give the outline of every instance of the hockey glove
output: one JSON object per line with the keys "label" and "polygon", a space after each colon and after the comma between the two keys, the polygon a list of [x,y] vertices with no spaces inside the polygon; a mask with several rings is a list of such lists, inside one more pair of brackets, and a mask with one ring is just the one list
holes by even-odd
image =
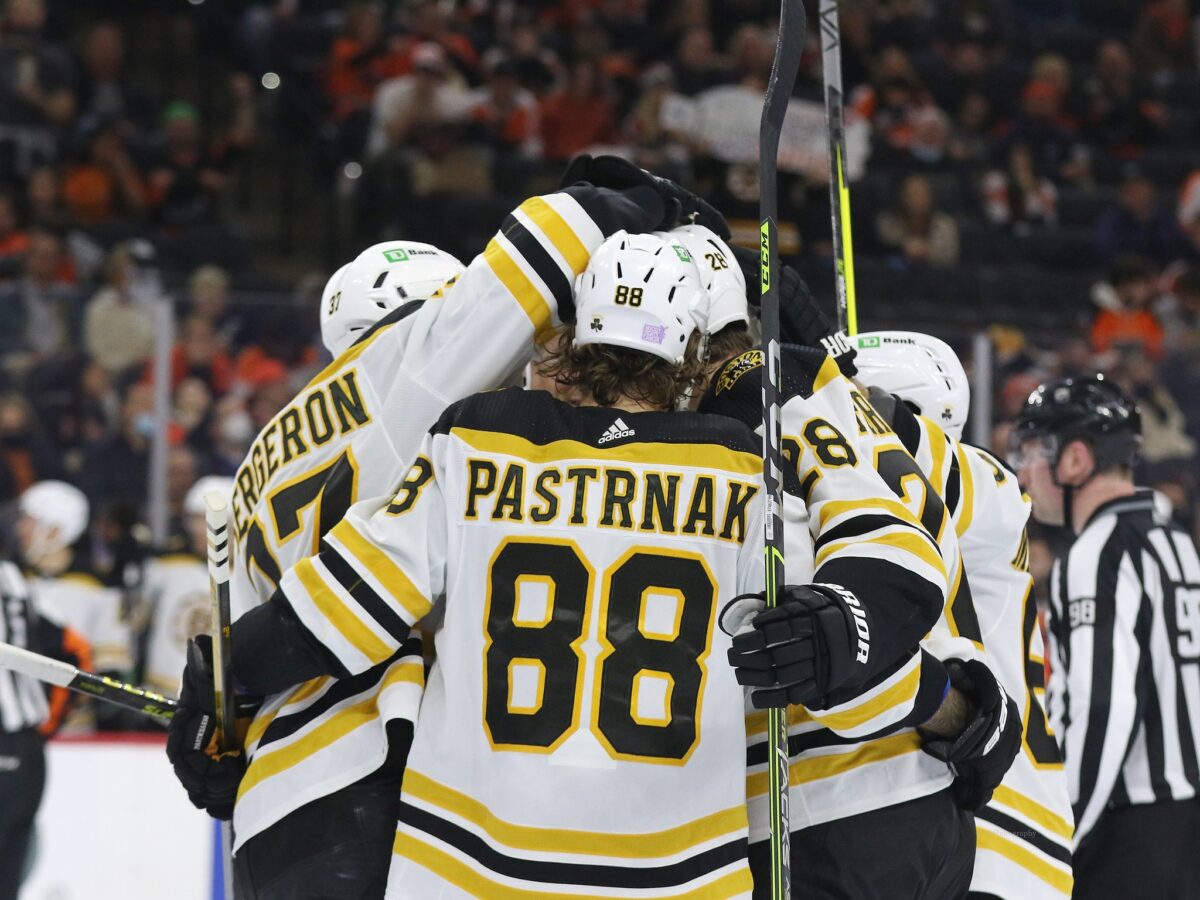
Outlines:
{"label": "hockey glove", "polygon": [[985,806],[1007,772],[1020,748],[1022,733],[1021,719],[1015,703],[1005,692],[988,666],[977,660],[950,659],[945,662],[951,685],[966,697],[973,707],[974,715],[960,735],[952,739],[918,728],[925,752],[949,764],[956,775],[952,788],[956,804],[964,810],[975,811]]}
{"label": "hockey glove", "polygon": [[663,221],[654,229],[666,231],[682,224],[694,223],[706,226],[727,241],[730,236],[729,228],[722,214],[699,196],[668,179],[657,176],[618,156],[604,155],[593,157],[587,154],[581,154],[572,160],[562,178],[560,187],[567,187],[582,181],[601,187],[622,190],[639,186],[650,186],[662,199],[666,211]]}
{"label": "hockey glove", "polygon": [[[782,265],[780,279],[780,321],[782,342],[811,347],[821,347],[835,358],[844,376],[853,377],[858,373],[854,361],[856,352],[843,332],[834,328],[799,272],[791,266]],[[748,303],[758,310],[761,304],[760,252],[735,245],[732,249],[746,280]]]}
{"label": "hockey glove", "polygon": [[762,593],[735,598],[721,613],[721,627],[734,638],[728,656],[739,684],[751,687],[751,701],[756,708],[783,707],[794,703],[820,709],[831,691],[866,676],[870,642],[870,625],[868,615],[856,596],[837,585],[785,585],[775,609],[766,609]]}
{"label": "hockey glove", "polygon": [[246,767],[244,753],[240,750],[220,752],[217,745],[215,702],[212,663],[212,641],[209,635],[199,635],[189,641],[178,709],[168,725],[167,754],[177,778],[185,789],[192,804],[219,819],[231,819],[240,782]]}

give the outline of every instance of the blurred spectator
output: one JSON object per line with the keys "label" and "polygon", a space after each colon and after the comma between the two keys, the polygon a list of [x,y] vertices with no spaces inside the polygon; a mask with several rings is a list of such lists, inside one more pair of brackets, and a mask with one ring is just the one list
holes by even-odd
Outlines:
{"label": "blurred spectator", "polygon": [[[182,322],[178,329],[178,340],[171,352],[171,390],[176,390],[185,378],[193,377],[201,380],[214,396],[223,396],[232,387],[234,374],[233,362],[217,337],[213,323],[207,319],[193,315]],[[144,380],[148,383],[153,380],[153,364],[146,367]]]}
{"label": "blurred spectator", "polygon": [[120,220],[141,217],[147,208],[146,188],[141,174],[135,166],[115,125],[96,122],[85,130],[82,138],[87,148],[85,158],[67,169],[62,188],[64,200],[69,214],[76,223],[84,227],[108,225]]}
{"label": "blurred spectator", "polygon": [[1102,215],[1096,226],[1095,245],[1099,260],[1110,260],[1119,254],[1136,254],[1163,265],[1185,254],[1187,248],[1178,227],[1176,218],[1169,209],[1159,203],[1157,189],[1151,180],[1133,163],[1125,167],[1118,193],[1117,203]]}
{"label": "blurred spectator", "polygon": [[194,270],[188,280],[188,293],[185,308],[185,316],[205,319],[211,324],[222,347],[230,349],[238,345],[244,326],[242,313],[231,306],[229,293],[230,287],[230,277],[225,270],[215,265],[203,265]]}
{"label": "blurred spectator", "polygon": [[124,137],[128,137],[151,126],[152,106],[150,100],[125,72],[125,43],[121,27],[114,22],[101,22],[92,26],[83,39],[75,86],[77,113],[81,118],[116,123]]}
{"label": "blurred spectator", "polygon": [[907,264],[943,266],[957,263],[959,251],[958,230],[953,218],[935,208],[933,192],[928,179],[920,175],[910,175],[902,181],[897,204],[891,209],[880,214],[876,222],[876,233],[882,245]]}
{"label": "blurred spectator", "polygon": [[252,85],[245,75],[236,75],[230,78],[229,87],[232,114],[230,124],[218,137],[206,146],[203,140],[198,110],[191,103],[176,101],[168,105],[163,116],[163,145],[157,158],[150,168],[149,181],[150,203],[161,223],[171,228],[213,223],[216,219],[216,200],[228,185],[228,168],[250,145],[254,137],[255,123]]}
{"label": "blurred spectator", "polygon": [[15,393],[0,394],[0,503],[8,503],[37,481],[62,478],[63,472],[58,453],[51,442],[42,433],[33,408],[25,398]]}
{"label": "blurred spectator", "polygon": [[908,148],[912,138],[911,114],[929,103],[929,97],[908,55],[899,47],[891,46],[883,49],[876,62],[870,85],[861,86],[850,93],[852,107],[872,124],[873,138],[879,146],[902,152]]}
{"label": "blurred spectator", "polygon": [[693,96],[728,81],[730,77],[722,59],[716,53],[710,28],[702,26],[694,26],[685,31],[680,38],[672,63],[672,67],[678,92],[686,96]]}
{"label": "blurred spectator", "polygon": [[1178,224],[1189,245],[1189,256],[1200,260],[1200,169],[1195,169],[1188,177],[1180,190],[1177,211]]}
{"label": "blurred spectator", "polygon": [[1090,140],[1118,158],[1134,158],[1141,154],[1147,144],[1166,131],[1170,123],[1169,111],[1161,102],[1157,101],[1139,80],[1132,56],[1126,46],[1119,40],[1111,39],[1102,43],[1097,51],[1093,75],[1084,88],[1087,96],[1084,129]]}
{"label": "blurred spectator", "polygon": [[1192,265],[1177,277],[1173,286],[1174,305],[1164,317],[1168,356],[1162,367],[1161,376],[1164,384],[1179,403],[1187,420],[1189,435],[1200,441],[1200,265]]}
{"label": "blurred spectator", "polygon": [[209,442],[211,446],[211,468],[215,474],[233,475],[241,464],[258,430],[246,406],[244,398],[236,394],[230,394],[216,403],[209,430]]}
{"label": "blurred spectator", "polygon": [[910,111],[908,118],[909,138],[903,152],[880,156],[877,161],[880,165],[896,172],[917,173],[933,175],[952,171],[958,162],[950,154],[951,123],[948,117],[936,106],[927,105]]}
{"label": "blurred spectator", "polygon": [[994,224],[1006,226],[1051,225],[1056,219],[1057,190],[1051,180],[1041,176],[1035,168],[1033,155],[1025,143],[1015,142],[1010,145],[1006,169],[987,172],[981,182],[985,216]]}
{"label": "blurred spectator", "polygon": [[1138,70],[1158,75],[1163,73],[1178,74],[1196,70],[1196,60],[1194,42],[1196,37],[1191,19],[1188,0],[1155,0],[1143,5],[1133,39],[1133,44]]}
{"label": "blurred spectator", "polygon": [[344,33],[333,41],[326,65],[327,76],[326,89],[332,104],[331,114],[334,121],[342,121],[358,111],[369,109],[378,86],[385,80],[405,73],[409,67],[384,44],[383,5],[376,2],[357,2],[349,5]]}
{"label": "blurred spectator", "polygon": [[947,148],[948,155],[959,165],[974,168],[987,163],[992,154],[995,141],[992,102],[984,95],[978,92],[971,92],[964,95],[956,115]]}
{"label": "blurred spectator", "polygon": [[1195,443],[1186,433],[1186,422],[1183,414],[1169,392],[1159,380],[1155,366],[1139,348],[1121,354],[1121,358],[1108,374],[1136,400],[1141,414],[1143,443],[1140,460],[1146,465],[1151,466],[1169,461],[1190,461],[1195,455]]}
{"label": "blurred spectator", "polygon": [[541,32],[534,22],[525,20],[514,24],[510,34],[507,48],[517,72],[521,84],[540,96],[549,91],[562,77],[563,64],[552,48],[543,45]]}
{"label": "blurred spectator", "polygon": [[188,377],[183,380],[174,393],[172,409],[173,423],[178,427],[182,440],[195,450],[206,453],[210,448],[210,441],[206,432],[213,401],[212,395],[204,381],[194,377]]}
{"label": "blurred spectator", "polygon": [[532,159],[541,155],[540,123],[537,102],[532,93],[520,86],[515,65],[509,59],[499,59],[489,67],[485,85],[473,93],[470,113],[473,137],[491,148],[499,157],[516,156]]}
{"label": "blurred spectator", "polygon": [[454,141],[468,114],[471,100],[460,78],[451,76],[443,49],[438,44],[429,43],[418,46],[412,55],[412,73],[383,82],[375,96],[373,121],[367,145],[368,155],[375,157],[389,151],[413,149],[435,156],[444,152]]}
{"label": "blurred spectator", "polygon": [[153,388],[151,384],[135,382],[126,390],[120,409],[117,433],[91,446],[86,450],[79,482],[94,505],[101,506],[116,502],[126,503],[141,509],[146,497],[150,444],[156,429]]}
{"label": "blurred spectator", "polygon": [[1074,127],[1063,113],[1064,96],[1059,86],[1048,80],[1033,80],[1022,89],[1020,110],[1015,118],[1010,137],[1011,142],[1025,144],[1031,152],[1035,168],[1059,182],[1079,183],[1090,174],[1090,155],[1085,145],[1079,140]]}
{"label": "blurred spectator", "polygon": [[610,96],[609,86],[599,63],[593,59],[584,58],[575,61],[570,67],[566,87],[546,98],[541,106],[544,153],[547,160],[564,161],[592,146],[609,142],[615,137],[615,109]]}
{"label": "blurred spectator", "polygon": [[31,226],[40,226],[46,228],[65,228],[68,223],[68,214],[63,201],[60,178],[57,169],[51,166],[44,166],[35,169],[29,173],[25,189],[25,202],[28,212],[28,220]]}
{"label": "blurred spectator", "polygon": [[105,268],[106,282],[87,303],[84,314],[84,347],[90,356],[110,373],[116,375],[147,360],[153,354],[154,340],[153,310],[133,294],[133,264],[128,247],[119,244],[109,255]]}
{"label": "blurred spectator", "polygon": [[29,247],[29,238],[27,232],[21,227],[15,197],[10,193],[0,190],[0,276],[14,276],[19,270],[21,260]]}
{"label": "blurred spectator", "polygon": [[68,123],[74,112],[74,100],[70,88],[72,77],[69,57],[62,48],[45,39],[43,35],[46,13],[44,0],[7,0],[0,28],[0,174],[10,178],[26,176],[31,168],[55,158],[57,130]]}
{"label": "blurred spectator", "polygon": [[29,233],[29,247],[24,263],[23,279],[15,283],[0,285],[0,309],[4,310],[5,327],[0,338],[0,347],[6,350],[23,350],[45,357],[53,354],[70,352],[77,345],[81,314],[80,299],[76,290],[62,280],[66,261],[61,240],[55,233],[42,229],[35,229]]}
{"label": "blurred spectator", "polygon": [[1155,360],[1162,359],[1164,334],[1162,325],[1149,306],[1156,296],[1157,273],[1147,261],[1137,256],[1123,255],[1115,259],[1106,284],[1094,291],[1093,297],[1100,306],[1092,322],[1091,337],[1093,348],[1101,353],[1114,349],[1139,348]]}

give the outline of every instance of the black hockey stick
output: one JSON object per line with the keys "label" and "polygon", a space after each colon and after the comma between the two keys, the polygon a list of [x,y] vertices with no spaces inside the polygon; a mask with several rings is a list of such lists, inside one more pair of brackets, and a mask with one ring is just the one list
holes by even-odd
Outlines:
{"label": "black hockey stick", "polygon": [[85,672],[65,662],[35,653],[8,643],[0,642],[0,666],[47,683],[63,687],[127,708],[165,723],[170,721],[177,708],[176,701],[156,693],[100,675]]}
{"label": "black hockey stick", "polygon": [[[765,523],[765,582],[767,607],[775,607],[777,587],[784,581],[784,566],[782,510],[782,471],[779,350],[780,342],[777,165],[779,140],[788,104],[794,87],[806,34],[805,12],[802,0],[783,0],[774,62],[766,93],[760,125],[759,171],[760,191],[760,221],[761,318],[764,359],[763,388]],[[786,709],[768,709],[771,900],[790,899],[789,770]]]}
{"label": "black hockey stick", "polygon": [[844,99],[840,58],[840,27],[838,17],[839,0],[820,0],[819,10],[826,117],[830,164],[829,185],[836,284],[838,329],[851,337],[858,332],[850,215],[850,197],[845,171],[846,144],[844,121]]}
{"label": "black hockey stick", "polygon": [[222,751],[233,750],[235,740],[231,670],[230,612],[229,585],[230,575],[227,500],[220,492],[210,491],[205,495],[212,626],[214,697],[217,717],[218,743]]}

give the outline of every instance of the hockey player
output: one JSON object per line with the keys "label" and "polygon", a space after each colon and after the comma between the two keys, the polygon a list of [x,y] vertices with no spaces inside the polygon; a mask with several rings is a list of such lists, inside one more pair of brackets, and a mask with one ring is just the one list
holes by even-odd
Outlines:
{"label": "hockey player", "polygon": [[437,651],[406,771],[389,898],[551,896],[584,889],[590,897],[748,896],[741,691],[722,659],[730,640],[716,628],[719,599],[762,580],[755,528],[761,527],[760,460],[753,435],[729,419],[670,413],[699,369],[689,342],[705,295],[689,253],[676,241],[617,233],[593,256],[577,285],[577,322],[551,366],[585,398],[576,409],[543,392],[512,390],[475,396],[451,407],[432,430],[398,492],[387,506],[367,519],[354,510],[325,537],[320,555],[288,571],[274,599],[234,625],[234,657],[240,682],[263,691],[325,671],[351,678],[400,646],[416,622],[431,628]]}
{"label": "hockey player", "polygon": [[1048,730],[1042,699],[1044,692],[1043,642],[1033,599],[1025,526],[1029,516],[1029,501],[1004,463],[982,449],[960,442],[971,398],[966,373],[954,352],[945,342],[928,335],[909,332],[873,332],[856,336],[858,379],[871,387],[870,403],[892,427],[947,504],[957,534],[988,661],[1022,713],[1022,751],[985,808],[976,811],[977,850],[971,897],[1032,900],[1070,897],[1072,884],[1070,851],[1073,821],[1062,764],[1055,738]]}
{"label": "hockey player", "polygon": [[[16,527],[19,551],[36,595],[40,614],[60,625],[70,627],[90,644],[94,671],[125,680],[133,666],[132,634],[120,591],[104,585],[82,560],[78,545],[87,531],[90,515],[89,503],[82,491],[64,481],[43,481],[30,486],[18,499],[19,516]],[[64,727],[77,731],[91,730],[107,721],[112,711],[88,701],[74,706]]]}
{"label": "hockey player", "polygon": [[140,594],[149,621],[143,681],[149,686],[171,697],[178,697],[188,639],[211,631],[211,599],[206,546],[207,542],[205,494],[215,490],[227,498],[232,497],[233,479],[220,476],[208,476],[198,480],[186,494],[183,505],[184,526],[188,541],[187,551],[162,555],[148,561]]}
{"label": "hockey player", "polygon": [[[425,432],[449,402],[474,391],[499,386],[528,360],[534,342],[571,314],[572,283],[604,236],[621,227],[644,231],[670,224],[690,200],[682,189],[646,176],[642,185],[622,192],[582,184],[524,202],[506,221],[486,250],[449,286],[434,288],[458,272],[435,247],[401,243],[372,247],[330,281],[322,305],[323,338],[337,357],[261,434],[236,479],[232,516],[237,538],[233,602],[238,613],[269,597],[282,573],[317,549],[318,541],[354,501],[390,492],[403,474]],[[239,887],[246,896],[380,896],[395,823],[396,786],[424,678],[418,645],[414,641],[352,680],[321,678],[267,700],[245,737],[250,763],[243,780],[236,760],[213,761],[188,751],[204,718],[180,716],[172,727],[175,768],[195,802],[225,816],[237,791],[234,813]],[[184,699],[191,705],[208,702],[187,693]],[[429,266],[440,260],[444,271],[430,275]]]}
{"label": "hockey player", "polygon": [[1191,898],[1200,896],[1200,801],[1196,800],[1200,774],[1200,559],[1190,535],[1156,509],[1152,491],[1135,487],[1131,474],[1141,445],[1140,416],[1132,400],[1110,381],[1095,377],[1056,380],[1036,388],[1014,424],[1012,458],[1039,522],[1070,528],[1076,539],[1052,571],[1049,640],[1053,662],[1048,701],[1051,722],[1061,743],[1076,826],[1073,860],[1076,898]]}

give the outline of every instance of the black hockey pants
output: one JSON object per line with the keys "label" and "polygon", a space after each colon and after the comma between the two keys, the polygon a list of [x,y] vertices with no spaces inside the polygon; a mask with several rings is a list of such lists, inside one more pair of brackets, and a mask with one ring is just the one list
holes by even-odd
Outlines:
{"label": "black hockey pants", "polygon": [[[974,817],[955,806],[948,789],[919,799],[803,829],[791,834],[791,876],[793,900],[960,900],[966,895],[973,871],[975,847]],[[750,846],[750,861],[755,880],[754,900],[770,897],[769,845],[764,841]]]}

